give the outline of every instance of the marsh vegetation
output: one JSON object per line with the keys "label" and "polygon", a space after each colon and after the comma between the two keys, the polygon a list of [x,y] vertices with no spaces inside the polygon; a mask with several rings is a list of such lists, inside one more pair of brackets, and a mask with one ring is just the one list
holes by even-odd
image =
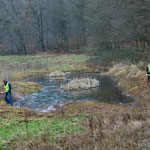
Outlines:
{"label": "marsh vegetation", "polygon": [[100,82],[99,81],[95,79],[86,78],[83,78],[79,79],[74,79],[69,82],[65,85],[63,85],[60,87],[61,89],[70,91],[77,90],[87,90],[93,88],[99,87]]}
{"label": "marsh vegetation", "polygon": [[[51,149],[78,149],[79,147],[83,149],[95,149],[100,146],[104,149],[113,148],[130,148],[135,149],[143,147],[148,149],[148,145],[149,133],[145,132],[149,129],[149,104],[144,100],[149,100],[145,76],[142,69],[145,63],[138,62],[139,71],[138,72],[132,70],[136,70],[136,65],[130,62],[124,63],[111,62],[111,66],[106,67],[110,70],[106,72],[102,72],[104,76],[111,75],[120,78],[118,85],[125,88],[124,92],[132,95],[139,99],[142,95],[143,101],[137,99],[133,104],[135,105],[120,105],[112,103],[108,105],[109,95],[114,101],[118,100],[114,94],[115,92],[110,89],[105,89],[107,84],[110,88],[110,83],[108,79],[101,79],[100,86],[104,86],[105,91],[101,89],[99,96],[104,98],[105,103],[91,102],[83,102],[72,104],[68,104],[57,108],[54,112],[46,113],[34,112],[20,108],[12,108],[6,105],[2,102],[0,103],[1,107],[0,111],[1,121],[0,127],[3,129],[0,131],[1,135],[1,146],[4,150],[10,147],[10,149],[19,149],[23,148],[30,149],[43,149],[47,148]],[[63,72],[73,71],[81,69],[87,72],[93,71],[93,67],[88,66],[93,64],[90,62],[97,60],[97,58],[93,59],[88,56],[80,55],[63,55],[59,56],[53,55],[38,55],[36,56],[15,56],[1,57],[1,63],[4,59],[8,59],[10,70],[9,76],[13,84],[15,92],[20,92],[25,94],[34,93],[40,92],[44,85],[41,84],[35,80],[29,79],[35,75],[45,75],[59,70]],[[94,69],[101,68],[101,63],[95,65]],[[21,69],[19,68],[13,69],[16,65],[21,66],[19,65],[25,66]],[[72,67],[68,66],[68,61],[72,61]],[[31,97],[28,97],[25,104],[29,103]],[[37,68],[36,63],[38,59],[40,65]],[[104,63],[104,58],[98,60]],[[131,70],[135,73],[135,77],[131,71]],[[1,76],[5,73],[1,71]],[[96,96],[95,91],[92,95]],[[112,89],[116,89],[114,85]],[[62,83],[53,81],[55,83]],[[76,143],[72,142],[76,140]],[[16,58],[18,59],[16,63]],[[107,58],[105,60],[107,63]],[[132,133],[132,138],[130,138]],[[22,69],[26,68],[26,70]],[[90,143],[90,145],[86,143]],[[41,144],[36,143],[43,143]]]}

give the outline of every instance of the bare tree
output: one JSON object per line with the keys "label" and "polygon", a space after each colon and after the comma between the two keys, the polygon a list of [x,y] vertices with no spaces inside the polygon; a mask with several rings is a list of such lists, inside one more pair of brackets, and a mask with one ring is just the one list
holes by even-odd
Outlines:
{"label": "bare tree", "polygon": [[34,0],[30,1],[30,14],[32,19],[30,23],[32,24],[37,34],[38,40],[39,44],[40,42],[40,47],[42,51],[46,51],[45,47],[44,38],[44,18],[43,20],[44,16],[44,1],[42,0]]}

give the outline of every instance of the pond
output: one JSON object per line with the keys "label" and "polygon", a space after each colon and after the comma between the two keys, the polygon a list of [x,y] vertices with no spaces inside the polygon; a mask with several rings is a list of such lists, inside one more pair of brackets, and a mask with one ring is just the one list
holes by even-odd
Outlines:
{"label": "pond", "polygon": [[[24,107],[29,109],[32,110],[44,112],[48,112],[54,110],[58,107],[62,106],[69,103],[75,103],[81,101],[94,101],[112,103],[122,104],[129,103],[133,102],[132,98],[128,96],[123,95],[121,89],[117,87],[117,81],[115,81],[111,78],[112,77],[95,74],[78,73],[74,73],[66,75],[67,80],[65,81],[54,81],[51,79],[47,77],[43,76],[38,76],[32,77],[24,81],[32,81],[37,82],[42,85],[43,85],[44,88],[43,88],[41,93],[35,93],[27,95],[20,100],[14,103],[15,106],[20,107]],[[91,89],[92,90],[71,91],[65,91],[60,89],[60,86],[75,78],[86,78],[84,77],[94,78],[100,81],[100,83],[99,87]]]}

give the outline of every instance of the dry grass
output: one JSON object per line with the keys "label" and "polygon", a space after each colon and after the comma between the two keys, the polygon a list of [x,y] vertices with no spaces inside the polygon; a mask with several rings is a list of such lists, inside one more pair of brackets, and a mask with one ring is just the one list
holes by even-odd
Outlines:
{"label": "dry grass", "polygon": [[53,72],[46,76],[49,76],[50,78],[55,77],[64,77],[65,75],[65,73],[60,71],[57,71]]}
{"label": "dry grass", "polygon": [[[87,102],[89,103],[71,104],[64,108],[73,108],[78,111],[75,113],[72,109],[70,114],[75,115],[86,112],[86,119],[79,124],[83,127],[83,131],[78,133],[67,133],[64,135],[60,135],[55,137],[49,132],[51,128],[47,128],[44,133],[39,136],[35,138],[31,137],[27,139],[22,137],[17,141],[13,144],[13,149],[18,150],[22,149],[31,150],[29,149],[38,150],[69,150],[100,150],[98,149],[107,150],[139,150],[143,148],[143,147],[147,150],[149,149],[149,145],[150,132],[148,132],[150,129],[150,114],[147,108],[144,104],[139,105],[139,107],[135,108],[128,108],[119,106],[115,108],[115,105],[105,104],[97,104],[93,102]],[[65,109],[67,110],[66,115],[68,114],[69,110]],[[97,107],[94,109],[92,108]]]}
{"label": "dry grass", "polygon": [[116,76],[120,76],[125,74],[127,78],[133,78],[137,77],[141,75],[144,75],[144,72],[140,69],[141,63],[140,65],[138,64],[136,65],[124,63],[120,62],[122,63],[113,63],[113,67],[109,70],[109,73],[114,75]]}
{"label": "dry grass", "polygon": [[119,78],[118,86],[122,87],[124,88],[124,92],[129,95],[129,94],[136,97],[137,98],[142,100],[143,101],[150,101],[149,90],[149,86],[147,82],[147,76],[145,74],[145,70],[140,69],[143,68],[142,64],[144,63],[140,62],[136,65],[125,63],[113,63],[113,67],[111,67],[109,71],[103,74],[105,74],[110,75]]}
{"label": "dry grass", "polygon": [[49,74],[46,74],[46,77],[48,77],[55,81],[67,80],[66,79],[65,75],[66,75],[64,72],[58,71],[56,71]]}
{"label": "dry grass", "polygon": [[68,91],[77,90],[85,90],[93,88],[98,87],[100,83],[99,82],[98,80],[94,79],[86,78],[82,78],[84,79],[74,79],[71,81],[66,85],[62,85],[60,88],[64,90],[70,90]]}
{"label": "dry grass", "polygon": [[[143,131],[147,132],[147,126],[150,130],[149,124],[145,126],[146,123],[143,122],[143,120],[138,120],[132,121],[131,117],[132,118],[136,117],[134,113],[133,115],[131,112],[129,112],[122,114],[119,115],[115,114],[108,116],[110,117],[98,116],[89,116],[89,118],[87,122],[85,122],[84,128],[84,132],[81,134],[72,135],[61,139],[62,140],[58,140],[58,144],[60,144],[59,141],[63,141],[63,144],[60,145],[64,145],[63,149],[68,149],[72,150],[83,149],[87,150],[87,149],[91,150],[95,150],[100,149],[107,150],[109,149],[114,150],[118,149],[123,150],[127,149],[128,150],[133,150],[138,148],[138,141],[140,144],[140,138],[142,138]],[[141,118],[145,119],[145,116],[141,116]]]}
{"label": "dry grass", "polygon": [[0,103],[0,118],[11,119],[16,118],[25,117],[24,111],[26,110],[27,111],[27,115],[29,118],[36,117],[36,118],[45,117],[49,118],[54,117],[54,114],[50,113],[52,114],[49,114],[38,112],[31,111],[24,108],[20,108],[12,107],[8,105],[4,104],[6,103],[2,101]]}

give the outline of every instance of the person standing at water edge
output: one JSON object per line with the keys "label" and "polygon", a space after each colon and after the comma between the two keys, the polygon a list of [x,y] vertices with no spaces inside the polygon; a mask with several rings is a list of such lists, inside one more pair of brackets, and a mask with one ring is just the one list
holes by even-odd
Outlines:
{"label": "person standing at water edge", "polygon": [[148,64],[147,69],[148,82],[149,84],[150,82],[150,64]]}
{"label": "person standing at water edge", "polygon": [[[3,83],[5,91],[5,96],[6,104],[11,104],[9,105],[13,106],[12,96],[11,95],[12,89],[11,85],[8,81],[4,80]],[[7,98],[9,95],[9,99]]]}

